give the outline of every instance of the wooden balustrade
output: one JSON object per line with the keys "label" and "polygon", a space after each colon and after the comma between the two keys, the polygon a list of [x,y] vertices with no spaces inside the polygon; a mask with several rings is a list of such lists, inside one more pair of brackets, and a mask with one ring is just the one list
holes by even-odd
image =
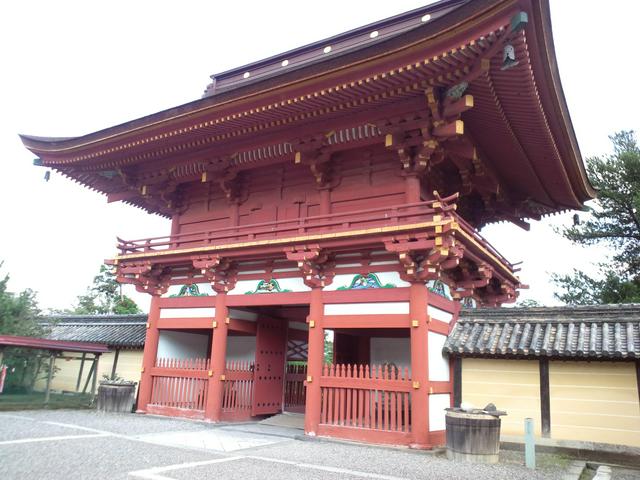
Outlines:
{"label": "wooden balustrade", "polygon": [[128,254],[188,247],[213,245],[233,241],[247,241],[263,238],[274,238],[337,230],[408,223],[418,220],[423,221],[431,220],[435,214],[443,214],[458,218],[454,211],[455,207],[452,201],[456,196],[438,201],[432,200],[423,202],[362,210],[259,223],[242,226],[226,227],[213,230],[205,230],[174,235],[126,241],[118,238],[118,248],[123,255]]}
{"label": "wooden balustrade", "polygon": [[237,420],[248,420],[251,416],[253,397],[254,371],[254,363],[247,361],[236,361],[232,362],[228,362],[226,366],[223,390],[222,413],[222,419],[226,421]]}
{"label": "wooden balustrade", "polygon": [[388,443],[408,440],[411,430],[410,409],[410,398],[412,387],[408,369],[399,369],[393,366],[345,365],[325,365],[320,381],[322,398],[321,409],[321,422],[318,434],[337,435],[347,438]]}

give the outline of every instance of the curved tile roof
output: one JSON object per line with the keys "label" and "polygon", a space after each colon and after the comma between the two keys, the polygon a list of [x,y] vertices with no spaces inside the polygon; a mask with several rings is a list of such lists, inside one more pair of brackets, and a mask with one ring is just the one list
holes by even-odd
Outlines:
{"label": "curved tile roof", "polygon": [[43,318],[42,324],[50,331],[46,338],[55,340],[76,341],[106,344],[110,347],[143,348],[145,342],[147,314],[137,314],[135,315],[54,315]]}
{"label": "curved tile roof", "polygon": [[592,306],[517,308],[463,310],[457,323],[444,345],[443,352],[452,355],[494,357],[546,357],[598,359],[640,359],[640,304]]}

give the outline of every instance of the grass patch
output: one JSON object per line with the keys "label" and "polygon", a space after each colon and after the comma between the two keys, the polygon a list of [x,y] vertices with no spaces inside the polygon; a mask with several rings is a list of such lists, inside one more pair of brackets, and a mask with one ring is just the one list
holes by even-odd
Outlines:
{"label": "grass patch", "polygon": [[45,408],[52,409],[71,408],[75,409],[80,408],[90,408],[91,398],[91,394],[67,394],[51,393],[49,404],[45,406],[44,402],[45,398],[45,394],[41,392],[34,392],[29,394],[21,393],[6,393],[0,394],[0,411],[7,411],[33,409],[41,409]]}

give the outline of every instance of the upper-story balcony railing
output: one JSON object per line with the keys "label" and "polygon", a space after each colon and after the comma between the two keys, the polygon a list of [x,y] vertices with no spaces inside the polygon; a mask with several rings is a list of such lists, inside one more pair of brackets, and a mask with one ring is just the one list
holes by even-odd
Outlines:
{"label": "upper-story balcony railing", "polygon": [[322,236],[341,236],[382,233],[392,234],[398,230],[419,230],[425,228],[431,223],[446,222],[456,226],[465,236],[472,239],[482,248],[489,252],[506,267],[513,271],[513,265],[498,252],[468,223],[455,212],[455,200],[458,196],[454,195],[446,198],[415,203],[336,213],[252,224],[211,229],[165,236],[134,240],[123,240],[118,238],[118,248],[121,256],[201,247],[229,246],[234,249],[260,240],[279,239],[285,242],[289,238],[294,242]]}

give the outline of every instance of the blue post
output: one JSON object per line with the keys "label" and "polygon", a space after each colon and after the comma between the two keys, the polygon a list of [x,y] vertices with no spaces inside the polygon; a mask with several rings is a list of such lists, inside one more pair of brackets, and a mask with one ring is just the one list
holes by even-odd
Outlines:
{"label": "blue post", "polygon": [[535,469],[535,448],[534,427],[534,423],[532,418],[525,418],[525,463],[526,467],[531,469]]}

